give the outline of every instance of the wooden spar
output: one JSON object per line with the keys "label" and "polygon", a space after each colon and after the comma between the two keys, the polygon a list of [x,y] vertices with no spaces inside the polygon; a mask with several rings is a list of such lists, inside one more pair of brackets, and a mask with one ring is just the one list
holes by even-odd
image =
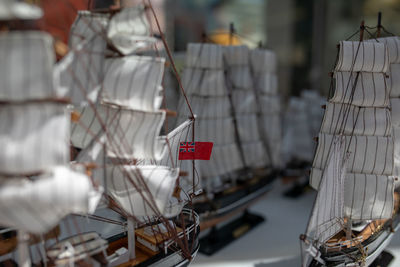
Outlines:
{"label": "wooden spar", "polygon": [[365,25],[364,21],[365,20],[361,21],[360,30],[360,42],[362,42],[364,37],[364,33]]}
{"label": "wooden spar", "polygon": [[382,12],[378,12],[378,17],[377,32],[377,37],[379,38],[381,34],[381,30],[382,26],[381,22],[382,16]]}
{"label": "wooden spar", "polygon": [[229,32],[229,45],[232,45],[233,43],[233,39],[235,31],[234,24],[235,23],[230,23]]}

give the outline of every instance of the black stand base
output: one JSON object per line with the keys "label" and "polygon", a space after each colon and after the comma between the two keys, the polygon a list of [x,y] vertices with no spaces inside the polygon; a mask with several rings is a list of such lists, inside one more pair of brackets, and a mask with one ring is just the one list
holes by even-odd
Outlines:
{"label": "black stand base", "polygon": [[231,243],[248,232],[259,224],[265,221],[265,219],[258,215],[250,213],[246,210],[241,217],[237,219],[218,229],[214,226],[211,230],[206,236],[200,239],[200,247],[199,251],[204,254],[210,256]]}
{"label": "black stand base", "polygon": [[390,253],[386,251],[383,251],[374,261],[370,266],[371,267],[387,267],[391,263],[394,258],[394,256]]}
{"label": "black stand base", "polygon": [[305,182],[299,183],[297,182],[289,189],[283,193],[284,195],[285,196],[291,198],[296,198],[300,197],[310,190],[309,182],[307,181]]}

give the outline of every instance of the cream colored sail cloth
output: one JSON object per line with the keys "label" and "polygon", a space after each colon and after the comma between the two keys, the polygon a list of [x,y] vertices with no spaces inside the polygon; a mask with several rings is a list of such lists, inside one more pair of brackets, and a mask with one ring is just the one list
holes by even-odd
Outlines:
{"label": "cream colored sail cloth", "polygon": [[353,105],[343,104],[328,102],[326,106],[326,112],[322,123],[321,130],[322,133],[327,133],[340,134],[340,132],[346,135],[383,136],[387,136],[391,135],[391,124],[392,126],[390,111],[387,107],[383,108],[361,107]]}
{"label": "cream colored sail cloth", "polygon": [[106,142],[108,156],[113,157],[136,159],[160,159],[165,141],[163,137],[158,137],[165,118],[165,111],[159,111],[149,112],[121,107],[108,104],[99,104],[96,109],[96,115],[93,111],[91,107],[86,107],[81,114],[80,123],[73,125],[72,130],[71,142],[74,146],[84,148],[89,145],[99,132],[104,131],[103,126],[104,124],[107,135]]}
{"label": "cream colored sail cloth", "polygon": [[261,131],[259,128],[257,117],[257,106],[255,90],[250,70],[250,62],[249,49],[245,46],[226,46],[224,49],[224,56],[227,72],[227,77],[226,81],[228,89],[231,90],[233,110],[236,121],[236,126],[238,130],[239,139],[238,142],[241,147],[245,163],[247,167],[262,167],[268,164],[268,158],[264,144],[260,136]]}
{"label": "cream colored sail cloth", "polygon": [[[179,173],[179,169],[173,169],[165,166],[149,165],[144,166],[124,165],[111,165],[106,167],[107,192],[121,207],[126,212],[130,215],[139,217],[144,216],[155,216],[162,215],[166,217],[172,217],[178,215],[182,207],[177,199],[173,195]],[[177,209],[173,208],[177,205]]]}
{"label": "cream colored sail cloth", "polygon": [[345,72],[337,71],[335,75],[336,88],[333,96],[330,100],[330,102],[351,104],[366,107],[386,107],[388,104],[388,100],[390,89],[388,86],[388,81],[384,73],[370,72],[359,72],[359,75],[355,72]]}
{"label": "cream colored sail cloth", "polygon": [[308,122],[309,118],[308,118],[306,102],[303,98],[299,97],[291,97],[285,114],[284,123],[284,132],[282,148],[284,160],[287,162],[291,161],[293,159],[302,160],[311,162],[313,157],[313,134],[309,131]]}
{"label": "cream colored sail cloth", "polygon": [[350,71],[355,72],[359,71],[368,72],[379,72],[383,73],[386,72],[389,66],[389,57],[386,46],[382,43],[368,42],[341,41],[339,45],[339,51],[338,60],[337,64],[335,68],[336,71]]}
{"label": "cream colored sail cloth", "polygon": [[[348,172],[382,175],[392,175],[393,167],[393,140],[391,136],[384,137],[378,136],[355,136],[345,136],[345,143],[350,155],[348,161],[347,168]],[[324,169],[327,161],[334,137],[334,135],[320,133],[318,142],[319,144],[313,164],[313,168]],[[312,175],[314,179],[312,181],[312,186],[317,188],[320,180]]]}
{"label": "cream colored sail cloth", "polygon": [[[213,149],[210,161],[199,161],[195,163],[203,179],[228,174],[243,167],[243,163],[240,157],[239,149],[235,141],[232,109],[225,83],[225,79],[223,65],[223,47],[213,44],[189,44],[185,60],[185,68],[183,74],[182,81],[193,111],[196,116],[195,135],[196,141],[206,141],[215,143]],[[186,120],[190,114],[187,105],[181,96],[178,108],[179,116],[178,121],[178,125]]]}
{"label": "cream colored sail cloth", "polygon": [[[326,168],[325,168],[320,185],[318,187],[318,193],[316,197],[311,215],[306,230],[306,237],[309,244],[303,243],[302,241],[303,266],[307,266],[318,253],[319,246],[341,230],[343,225],[344,211],[346,162],[345,157],[345,144],[343,138],[339,136],[334,139],[333,145]],[[310,248],[316,245],[315,250]],[[312,254],[313,251],[317,253]]]}
{"label": "cream colored sail cloth", "polygon": [[147,46],[152,43],[157,42],[155,38],[151,36],[151,29],[146,15],[146,11],[144,5],[138,5],[136,6],[123,8],[122,10],[111,17],[107,33],[107,37],[111,42],[114,47],[123,54],[126,55],[130,54],[134,52],[138,49]]}
{"label": "cream colored sail cloth", "polygon": [[[336,82],[341,84],[335,88],[343,93],[336,94],[329,102],[344,104],[351,104],[358,107],[345,105],[334,114],[330,105],[324,116],[324,121],[319,136],[318,145],[313,164],[313,168],[310,179],[310,184],[317,189],[322,175],[319,171],[314,172],[314,168],[324,169],[331,145],[333,134],[341,133],[346,134],[346,145],[351,154],[349,159],[348,172],[365,174],[384,175],[393,175],[393,140],[387,128],[386,118],[388,114],[376,115],[389,107],[389,90],[386,85],[385,74],[389,60],[388,51],[385,44],[373,42],[341,42],[341,47],[339,53],[339,60],[335,69],[339,71],[346,71],[350,70],[354,72],[339,72],[336,76]],[[340,57],[350,57],[341,63]],[[366,112],[374,116],[364,116]],[[335,125],[335,116],[337,121],[342,122]],[[350,61],[355,65],[349,68]],[[361,100],[355,103],[355,99]],[[367,52],[371,54],[365,56]]]}
{"label": "cream colored sail cloth", "polygon": [[0,137],[0,172],[4,174],[33,174],[53,167],[57,165],[66,165],[69,161],[69,117],[63,104],[47,102],[43,103],[27,103],[21,104],[14,104],[0,105],[0,120],[1,124]]}
{"label": "cream colored sail cloth", "polygon": [[100,200],[101,192],[94,190],[90,181],[86,175],[73,171],[66,167],[59,166],[52,169],[39,177],[35,177],[31,180],[20,177],[6,178],[0,177],[0,225],[14,228],[37,234],[46,233],[54,227],[67,215],[73,213],[85,214],[94,212],[95,208]]}
{"label": "cream colored sail cloth", "polygon": [[124,57],[110,58],[105,60],[105,77],[103,85],[102,96],[102,101],[110,102],[117,105],[145,111],[155,111],[159,109],[162,101],[161,86],[163,76],[165,59],[160,58],[133,55]]}
{"label": "cream colored sail cloth", "polygon": [[196,160],[195,163],[195,169],[193,170],[192,160],[179,160],[179,156],[180,146],[181,142],[192,142],[193,138],[193,129],[194,125],[193,120],[187,120],[181,124],[173,130],[166,136],[166,140],[167,140],[165,149],[163,151],[163,155],[161,160],[157,161],[157,165],[164,166],[168,166],[172,168],[180,168],[178,169],[186,175],[179,176],[179,185],[182,190],[181,199],[189,200],[189,196],[193,193],[197,192],[201,187],[200,177],[201,177],[200,169],[198,168],[200,161]]}
{"label": "cream colored sail cloth", "polygon": [[23,101],[29,99],[37,99],[54,98],[61,95],[53,85],[52,71],[55,60],[55,56],[53,50],[53,41],[49,34],[37,31],[16,31],[0,35],[0,98],[5,101]]}
{"label": "cream colored sail cloth", "polygon": [[[100,131],[104,131],[103,126],[108,130],[109,134],[108,140],[110,147],[108,150],[109,156],[145,158],[147,159],[160,158],[161,148],[164,142],[158,136],[165,118],[165,112],[159,111],[162,99],[160,95],[162,75],[164,68],[164,60],[160,58],[144,57],[134,55],[118,58],[106,59],[105,64],[106,71],[101,99],[102,104],[98,104],[95,113],[92,106],[90,106],[80,109],[81,115],[80,121],[72,126],[71,133],[72,144],[77,147],[84,148],[91,143],[93,139]],[[120,150],[124,152],[117,151],[116,146],[120,142],[125,145]]]}
{"label": "cream colored sail cloth", "polygon": [[107,43],[106,36],[106,31],[109,19],[107,14],[92,13],[88,11],[79,11],[77,17],[72,25],[69,40],[70,52],[57,64],[56,71],[56,78],[59,82],[66,96],[70,98],[73,104],[77,106],[85,105],[89,102],[96,102],[103,80],[104,74],[103,66],[106,53],[106,47]]}
{"label": "cream colored sail cloth", "polygon": [[253,83],[255,89],[260,110],[258,121],[262,137],[267,149],[268,155],[272,157],[269,164],[276,167],[280,166],[282,164],[281,153],[282,142],[281,111],[280,99],[278,95],[278,85],[276,72],[277,64],[276,54],[272,50],[258,49],[250,50],[250,60],[252,73]]}

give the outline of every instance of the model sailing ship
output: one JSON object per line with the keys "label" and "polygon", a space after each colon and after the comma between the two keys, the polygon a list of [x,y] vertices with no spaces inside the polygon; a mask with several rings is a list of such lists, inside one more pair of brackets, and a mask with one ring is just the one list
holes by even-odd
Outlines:
{"label": "model sailing ship", "polygon": [[[94,212],[104,187],[102,203],[89,219],[103,222],[102,226],[92,229],[87,221],[76,215],[69,216],[59,231],[60,238],[52,245],[41,242],[41,259],[36,259],[37,263],[60,265],[85,264],[114,266],[123,264],[127,266],[151,265],[164,266],[186,266],[198,251],[198,217],[191,209],[183,208],[190,200],[196,187],[191,175],[194,165],[177,160],[179,142],[193,141],[191,134],[194,118],[185,122],[166,136],[159,136],[167,111],[161,109],[161,83],[165,60],[161,58],[139,55],[139,50],[154,44],[144,6],[127,8],[116,8],[112,12],[80,11],[71,31],[69,52],[58,64],[54,73],[60,95],[67,96],[71,100],[69,110],[75,109],[70,117],[63,105],[46,102],[58,95],[52,89],[54,54],[50,36],[40,32],[8,33],[2,34],[1,49],[4,62],[18,62],[21,69],[28,69],[23,74],[23,83],[5,69],[0,72],[6,83],[2,88],[4,105],[2,115],[8,132],[2,133],[5,150],[2,171],[5,176],[0,195],[3,203],[11,203],[4,207],[0,221],[1,225],[15,228],[22,231],[19,235],[22,248],[18,250],[21,256],[20,265],[29,266],[28,241],[32,242],[25,233],[46,233],[68,214],[84,214]],[[85,225],[83,229],[92,231],[83,233],[68,224],[67,220],[74,220],[74,226]],[[35,57],[27,65],[21,51],[33,51],[29,55]],[[68,149],[71,141],[74,160],[70,165]],[[116,224],[118,229],[105,237],[105,231]],[[122,217],[113,220],[107,216],[115,212]],[[80,169],[83,173],[75,173],[64,165]],[[38,62],[45,62],[44,69],[37,68]],[[69,140],[69,117],[73,121]],[[24,204],[27,212],[20,212]],[[22,178],[10,178],[11,174]],[[18,113],[18,121],[13,115]]]}
{"label": "model sailing ship", "polygon": [[[202,230],[213,227],[235,215],[239,214],[270,190],[272,181],[277,176],[275,167],[279,167],[280,122],[277,116],[280,107],[279,100],[276,94],[276,77],[271,72],[276,64],[276,59],[273,52],[259,49],[251,51],[245,46],[225,46],[209,43],[193,43],[188,45],[183,76],[183,82],[186,89],[188,98],[196,115],[197,133],[195,137],[198,140],[208,140],[214,143],[213,153],[210,161],[204,161],[196,163],[204,192],[194,200],[195,210],[200,214]],[[182,121],[187,117],[188,111],[182,98],[178,107],[179,117],[178,121]],[[201,250],[205,253],[211,254],[218,249],[218,245],[209,251],[203,251],[203,244]],[[271,122],[266,130],[264,125],[265,121]],[[215,234],[212,243],[218,243]],[[233,237],[220,237],[226,240]]]}
{"label": "model sailing ship", "polygon": [[310,179],[310,183],[318,192],[306,232],[301,238],[302,244],[303,266],[369,266],[388,244],[399,224],[399,194],[395,191],[394,160],[392,122],[389,106],[390,83],[387,76],[390,62],[394,62],[398,49],[388,49],[385,41],[378,39],[371,42],[363,41],[364,24],[362,23],[360,34],[360,41],[342,41],[339,45],[339,54],[334,73],[336,88],[332,98],[328,101],[318,140],[318,146],[314,160]]}

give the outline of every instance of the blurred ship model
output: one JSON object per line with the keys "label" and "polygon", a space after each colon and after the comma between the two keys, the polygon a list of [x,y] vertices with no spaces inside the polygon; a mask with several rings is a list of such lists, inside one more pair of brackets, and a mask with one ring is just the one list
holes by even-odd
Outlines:
{"label": "blurred ship model", "polygon": [[309,172],[316,147],[316,143],[312,139],[318,134],[323,115],[322,106],[326,100],[315,91],[309,90],[302,90],[300,97],[292,96],[289,100],[284,119],[284,132],[282,153],[283,155],[284,169],[282,173],[282,178],[284,183],[290,183],[294,185],[284,195],[291,197],[299,197],[308,187]]}
{"label": "blurred ship model", "polygon": [[392,118],[389,107],[389,94],[396,86],[392,84],[397,78],[388,73],[392,68],[388,64],[398,62],[399,47],[399,39],[395,37],[363,41],[364,25],[362,22],[360,33],[360,41],[340,41],[338,58],[333,76],[337,87],[327,104],[318,140],[318,146],[314,160],[310,180],[311,186],[318,191],[306,232],[301,238],[302,242],[303,266],[369,266],[381,253],[390,241],[399,224],[399,195],[395,190],[395,182],[398,178],[394,172],[394,140],[392,134]]}
{"label": "blurred ship model", "polygon": [[[57,65],[53,72],[54,55],[51,37],[41,32],[7,32],[0,35],[1,62],[6,62],[0,72],[2,84],[2,122],[6,125],[0,139],[4,148],[1,162],[2,180],[0,192],[1,206],[0,225],[19,230],[18,241],[21,266],[30,266],[29,259],[38,264],[62,265],[147,266],[185,266],[192,260],[198,249],[199,220],[197,215],[192,209],[183,207],[190,201],[196,187],[191,174],[195,169],[192,161],[178,161],[178,151],[180,142],[192,141],[193,116],[166,136],[159,136],[166,116],[172,112],[160,108],[162,102],[161,87],[165,61],[162,57],[142,56],[141,52],[155,44],[147,19],[146,10],[152,9],[151,5],[107,10],[80,11],[72,27],[69,40],[69,51]],[[62,220],[56,236],[50,236],[57,242],[45,242],[45,234]],[[37,239],[40,256],[29,255],[29,246]],[[57,99],[58,94],[69,99],[69,106]],[[69,162],[69,144],[74,162]],[[35,239],[30,233],[43,234]],[[96,208],[101,196],[104,187],[101,204]],[[55,86],[58,91],[53,89],[53,73]],[[72,167],[83,172],[72,171]],[[71,127],[71,139],[68,134]]]}
{"label": "blurred ship model", "polygon": [[[212,254],[256,225],[263,221],[262,217],[243,212],[254,202],[264,196],[271,187],[271,183],[277,175],[276,169],[280,162],[278,149],[280,145],[280,123],[278,114],[280,107],[279,99],[276,95],[276,77],[268,71],[275,70],[276,60],[273,52],[259,49],[251,51],[245,46],[224,46],[208,43],[193,43],[188,45],[183,76],[183,84],[196,117],[197,133],[194,140],[207,140],[215,143],[210,161],[199,161],[196,165],[204,192],[194,199],[194,209],[199,213],[202,231],[211,228],[211,233],[201,241],[201,253]],[[178,109],[179,117],[178,122],[187,119],[188,110],[182,97]],[[217,228],[224,221],[226,226]],[[267,126],[263,125],[267,121],[271,123]]]}

